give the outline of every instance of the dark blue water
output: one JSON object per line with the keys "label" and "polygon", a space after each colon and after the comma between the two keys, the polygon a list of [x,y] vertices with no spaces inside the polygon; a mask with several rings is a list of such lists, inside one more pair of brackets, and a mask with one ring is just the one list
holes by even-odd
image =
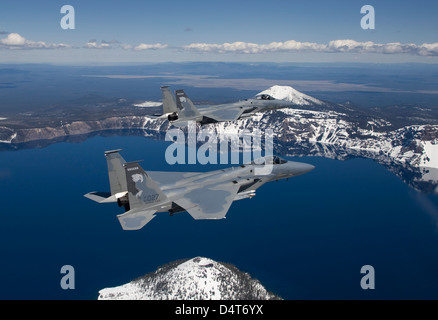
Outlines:
{"label": "dark blue water", "polygon": [[[292,159],[316,165],[316,170],[302,176],[265,185],[257,191],[256,198],[234,202],[226,219],[219,221],[195,221],[186,212],[171,217],[163,212],[143,229],[136,232],[122,231],[116,216],[124,211],[113,204],[100,205],[82,197],[89,191],[105,191],[109,188],[104,151],[119,148],[127,161],[144,159],[142,165],[146,170],[205,171],[211,168],[204,166],[168,166],[163,158],[167,143],[139,137],[96,137],[79,144],[59,143],[46,148],[0,153],[0,299],[97,299],[99,289],[123,284],[139,276],[155,270],[159,265],[178,259],[204,256],[233,264],[257,278],[270,290],[287,299],[438,299],[438,228],[434,213],[438,205],[437,196],[419,194],[383,167],[371,160],[359,159],[341,161],[312,157]],[[360,269],[364,264],[375,267],[375,290],[362,290]],[[75,269],[75,290],[63,290],[60,285],[62,265],[72,265]]]}

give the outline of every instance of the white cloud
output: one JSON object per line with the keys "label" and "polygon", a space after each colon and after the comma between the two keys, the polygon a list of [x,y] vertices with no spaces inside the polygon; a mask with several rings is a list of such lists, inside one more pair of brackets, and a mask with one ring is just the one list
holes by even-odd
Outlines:
{"label": "white cloud", "polygon": [[101,41],[101,42],[99,45],[95,39],[89,41],[85,44],[84,48],[91,49],[109,49],[111,48],[110,44],[104,41]]}
{"label": "white cloud", "polygon": [[249,53],[253,54],[273,52],[285,52],[308,51],[324,51],[327,46],[321,44],[306,42],[300,42],[293,40],[282,42],[272,42],[268,44],[260,44],[243,42],[239,42],[219,44],[195,43],[182,47],[184,50],[201,52],[228,53]]}
{"label": "white cloud", "polygon": [[419,54],[422,55],[427,56],[431,55],[434,56],[438,56],[438,43],[433,43],[431,44],[425,43],[421,45],[419,49]]}
{"label": "white cloud", "polygon": [[335,41],[330,41],[327,47],[327,52],[347,52],[370,53],[395,54],[405,53],[408,54],[420,54],[419,51],[420,46],[413,44],[390,43],[380,44],[369,41],[367,42],[358,42],[354,40],[333,40]]}
{"label": "white cloud", "polygon": [[24,45],[26,41],[26,39],[20,35],[16,33],[12,33],[8,34],[7,38],[2,39],[0,40],[2,44],[13,46]]}
{"label": "white cloud", "polygon": [[84,48],[93,49],[111,49],[109,48],[117,47],[126,50],[142,51],[145,50],[153,50],[164,49],[168,47],[168,45],[159,43],[153,44],[148,44],[142,43],[136,46],[130,44],[122,43],[118,42],[120,41],[114,40],[108,41],[102,40],[101,43],[97,43],[97,40],[93,39],[89,41],[88,41],[84,47]]}
{"label": "white cloud", "polygon": [[[98,43],[97,40],[93,39],[84,44],[83,48],[90,49],[103,49],[120,48],[126,50],[140,51],[151,50],[159,50],[169,48],[178,48],[190,52],[218,54],[234,53],[241,54],[261,54],[281,52],[286,53],[314,52],[327,53],[363,53],[386,54],[404,54],[420,56],[438,56],[438,43],[424,43],[420,45],[411,43],[403,44],[398,42],[390,43],[376,43],[371,41],[361,42],[350,39],[333,40],[326,43],[303,42],[292,40],[281,42],[274,42],[263,44],[239,41],[230,43],[214,44],[216,43],[194,43],[180,47],[171,47],[167,44],[158,43],[152,44],[143,43],[136,45],[122,43],[116,40],[107,41],[103,40]],[[48,49],[71,48],[78,48],[75,46],[62,43],[48,43],[41,41],[33,41],[29,40],[17,33],[7,33],[3,31],[0,34],[6,36],[0,39],[0,49],[18,50],[23,49]]]}
{"label": "white cloud", "polygon": [[133,48],[135,51],[150,50],[165,49],[169,46],[166,44],[157,43],[155,44],[147,44],[141,43],[141,44],[134,47]]}
{"label": "white cloud", "polygon": [[360,42],[349,39],[345,40],[335,40],[331,41],[327,44],[322,44],[307,42],[300,42],[293,40],[282,42],[272,42],[268,44],[260,44],[243,42],[225,43],[221,44],[193,43],[182,47],[184,50],[205,53],[230,53],[253,54],[260,54],[274,52],[319,52],[334,53],[338,52],[396,54],[407,54],[425,56],[438,56],[438,43],[426,44],[419,45],[413,44],[389,43],[380,44],[369,41],[365,42]]}
{"label": "white cloud", "polygon": [[6,38],[0,39],[0,49],[49,49],[68,48],[72,48],[73,46],[67,44],[59,43],[56,44],[52,43],[46,43],[42,41],[31,41],[26,39],[18,33],[9,33]]}
{"label": "white cloud", "polygon": [[93,40],[89,40],[83,47],[89,49],[111,49],[114,45],[117,46],[123,46],[119,41],[115,40],[105,41],[107,40],[102,40],[99,45],[96,39],[91,39]]}

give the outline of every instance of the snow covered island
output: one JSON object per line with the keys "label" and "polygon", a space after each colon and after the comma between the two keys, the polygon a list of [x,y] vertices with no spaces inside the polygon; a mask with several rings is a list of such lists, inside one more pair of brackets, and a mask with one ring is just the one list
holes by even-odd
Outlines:
{"label": "snow covered island", "polygon": [[239,270],[233,265],[215,261],[208,258],[201,257],[197,257],[187,260],[183,260],[175,261],[160,267],[155,271],[121,286],[110,288],[106,288],[99,291],[99,300],[264,300],[281,299],[280,297],[266,290],[262,284],[257,280],[250,277],[250,275]]}

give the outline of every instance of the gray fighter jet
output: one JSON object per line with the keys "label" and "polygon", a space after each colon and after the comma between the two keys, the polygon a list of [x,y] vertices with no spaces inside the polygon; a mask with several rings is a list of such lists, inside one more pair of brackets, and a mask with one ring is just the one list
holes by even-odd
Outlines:
{"label": "gray fighter jet", "polygon": [[138,162],[126,162],[118,152],[122,150],[105,151],[107,162],[111,193],[91,192],[84,196],[99,203],[117,202],[120,207],[124,206],[126,213],[117,216],[121,225],[124,230],[139,230],[154,218],[157,212],[168,212],[172,215],[186,210],[195,220],[206,219],[224,219],[233,201],[254,197],[257,188],[268,182],[300,175],[315,169],[312,165],[303,163],[287,161],[276,156],[262,158],[245,165],[207,172],[145,172]]}
{"label": "gray fighter jet", "polygon": [[278,100],[267,94],[257,95],[255,98],[247,99],[233,103],[210,106],[200,106],[197,109],[183,90],[176,90],[174,97],[167,86],[162,86],[163,106],[163,114],[167,115],[167,119],[175,126],[180,127],[187,126],[188,121],[195,121],[201,125],[206,124],[219,122],[232,121],[250,116],[253,113],[282,108],[290,107],[293,103],[282,100]]}

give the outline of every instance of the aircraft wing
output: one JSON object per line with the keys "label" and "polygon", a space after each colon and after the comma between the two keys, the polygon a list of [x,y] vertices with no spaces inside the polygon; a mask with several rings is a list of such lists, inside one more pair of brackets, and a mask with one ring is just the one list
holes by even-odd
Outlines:
{"label": "aircraft wing", "polygon": [[238,119],[242,114],[245,110],[246,109],[235,107],[237,108],[224,108],[226,109],[219,108],[215,109],[217,110],[212,110],[202,114],[204,116],[215,120],[219,122],[226,121],[233,121]]}
{"label": "aircraft wing", "polygon": [[199,188],[193,189],[183,194],[181,198],[173,201],[178,205],[183,208],[196,220],[205,219],[224,219],[239,189],[239,186],[224,184],[222,185],[217,185],[203,186]]}
{"label": "aircraft wing", "polygon": [[182,180],[186,179],[193,178],[202,174],[204,173],[200,172],[174,172],[154,171],[149,171],[148,173],[152,178],[159,186],[164,185],[168,185],[176,182]]}

